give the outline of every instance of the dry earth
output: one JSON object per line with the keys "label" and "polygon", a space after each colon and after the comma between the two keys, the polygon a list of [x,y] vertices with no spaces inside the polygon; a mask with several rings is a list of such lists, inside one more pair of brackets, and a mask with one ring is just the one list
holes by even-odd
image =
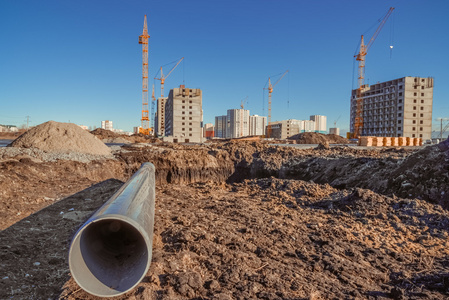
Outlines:
{"label": "dry earth", "polygon": [[369,150],[347,147],[339,147],[326,150],[301,150],[252,142],[227,142],[196,146],[186,146],[160,143],[147,146],[133,145],[119,148],[114,151],[115,158],[83,162],[67,160],[43,161],[37,158],[0,156],[0,213],[0,295],[0,299],[96,299],[79,288],[70,277],[67,262],[67,253],[71,237],[82,223],[145,161],[153,161],[157,170],[156,220],[152,266],[146,277],[136,289],[117,299],[436,299],[449,298],[448,226],[449,174],[448,153],[433,145],[419,150],[412,148],[393,148]]}

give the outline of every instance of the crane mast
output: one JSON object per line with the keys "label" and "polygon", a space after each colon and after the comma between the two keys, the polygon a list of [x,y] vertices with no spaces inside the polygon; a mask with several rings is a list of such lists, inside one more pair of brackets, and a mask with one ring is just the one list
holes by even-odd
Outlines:
{"label": "crane mast", "polygon": [[139,44],[142,44],[142,109],[141,128],[139,128],[139,133],[146,135],[150,135],[149,121],[148,98],[148,40],[150,37],[148,33],[147,24],[147,18],[145,14],[144,21],[143,33],[139,37]]}
{"label": "crane mast", "polygon": [[354,123],[354,130],[352,138],[358,138],[361,134],[363,126],[363,92],[365,72],[365,58],[369,49],[379,34],[385,23],[395,8],[391,7],[387,13],[380,23],[374,34],[366,45],[364,43],[364,37],[365,36],[361,35],[361,39],[359,53],[355,55],[356,59],[358,62],[358,86],[356,92],[356,109]]}
{"label": "crane mast", "polygon": [[160,68],[160,78],[155,77],[154,79],[156,80],[160,80],[161,82],[161,96],[163,99],[164,95],[164,87],[165,79],[167,79],[173,71],[180,63],[184,58],[183,56],[182,58],[178,60],[174,67],[172,67],[172,68],[167,75],[164,75],[163,72],[162,65]]}
{"label": "crane mast", "polygon": [[279,82],[289,71],[290,70],[286,70],[282,75],[272,86],[271,82],[271,78],[269,76],[268,83],[268,89],[267,87],[268,93],[268,128],[267,137],[271,137],[271,125],[270,127],[271,121],[271,95],[273,91],[273,89]]}

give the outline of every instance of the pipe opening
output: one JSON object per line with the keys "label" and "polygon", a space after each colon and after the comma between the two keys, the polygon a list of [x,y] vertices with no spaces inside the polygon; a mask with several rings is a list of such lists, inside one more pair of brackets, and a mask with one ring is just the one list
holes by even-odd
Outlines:
{"label": "pipe opening", "polygon": [[81,231],[75,237],[69,257],[69,262],[71,266],[72,275],[81,287],[92,294],[99,296],[113,296],[121,294],[129,290],[139,283],[145,274],[149,266],[148,256],[149,250],[142,234],[132,225],[122,220],[114,219],[104,219],[90,223]]}

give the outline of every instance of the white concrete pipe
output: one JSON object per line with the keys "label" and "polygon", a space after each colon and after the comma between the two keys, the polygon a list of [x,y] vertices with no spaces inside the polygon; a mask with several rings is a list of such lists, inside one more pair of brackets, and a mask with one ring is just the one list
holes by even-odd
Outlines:
{"label": "white concrete pipe", "polygon": [[155,204],[155,166],[150,163],[144,163],[138,171],[78,230],[72,241],[69,252],[69,265],[72,276],[81,288],[93,295],[104,297],[110,297],[120,295],[134,288],[145,276],[151,263]]}

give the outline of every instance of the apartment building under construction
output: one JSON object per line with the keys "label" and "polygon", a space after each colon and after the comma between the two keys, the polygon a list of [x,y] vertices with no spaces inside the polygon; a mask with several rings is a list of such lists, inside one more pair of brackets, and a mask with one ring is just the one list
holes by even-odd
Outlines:
{"label": "apartment building under construction", "polygon": [[186,88],[183,84],[178,88],[171,89],[165,104],[165,134],[164,141],[175,142],[191,142],[195,143],[202,142],[202,123],[203,119],[202,104],[202,93],[200,89],[192,89]]}
{"label": "apartment building under construction", "polygon": [[[425,78],[417,77],[405,77],[371,85],[364,85],[362,89],[363,107],[363,125],[361,131],[361,136],[400,137],[422,138],[424,140],[431,138],[432,122],[433,92],[434,81],[432,77]],[[351,113],[350,124],[351,132],[354,132],[354,127],[356,111],[356,90],[352,90],[351,101]]]}

